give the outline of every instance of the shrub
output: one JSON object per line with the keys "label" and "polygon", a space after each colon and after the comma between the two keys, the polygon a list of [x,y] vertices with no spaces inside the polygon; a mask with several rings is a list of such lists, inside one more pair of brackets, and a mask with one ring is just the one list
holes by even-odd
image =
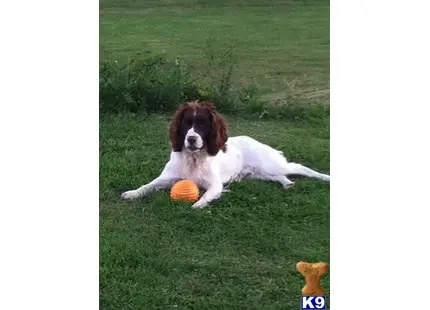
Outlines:
{"label": "shrub", "polygon": [[172,61],[161,56],[148,53],[130,60],[124,64],[113,61],[101,61],[99,76],[99,103],[100,115],[127,112],[136,113],[173,112],[182,102],[194,100],[206,100],[215,102],[219,111],[231,114],[250,115],[261,118],[280,118],[294,121],[309,120],[320,122],[328,122],[330,111],[329,106],[323,105],[309,105],[299,104],[292,92],[289,96],[286,104],[281,104],[263,99],[262,95],[256,87],[251,85],[246,88],[239,88],[233,84],[233,79],[235,64],[234,54],[231,48],[217,60],[213,52],[209,41],[205,57],[207,65],[205,79],[193,79],[190,68],[177,59]]}
{"label": "shrub", "polygon": [[131,60],[125,64],[121,64],[115,61],[102,61],[100,65],[99,96],[101,113],[116,113],[125,111],[134,112],[161,112],[174,110],[177,106],[179,102],[190,100],[197,99],[198,95],[198,91],[191,78],[189,70],[178,61],[174,62],[170,62],[158,55],[146,54],[144,56]]}

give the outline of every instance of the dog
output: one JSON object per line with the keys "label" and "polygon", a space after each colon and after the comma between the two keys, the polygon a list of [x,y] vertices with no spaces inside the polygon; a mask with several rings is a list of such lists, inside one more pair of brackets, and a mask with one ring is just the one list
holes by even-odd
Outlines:
{"label": "dog", "polygon": [[330,183],[330,176],[313,170],[300,164],[287,162],[283,152],[275,149],[248,136],[228,137],[227,124],[224,118],[217,112],[214,103],[201,101],[183,103],[174,114],[168,130],[172,148],[169,160],[159,176],[151,182],[136,189],[124,192],[120,197],[130,200],[144,196],[155,190],[167,189],[180,180],[189,179],[195,181],[198,186],[206,190],[199,200],[193,204],[191,208],[203,208],[222,196],[225,185],[245,179],[256,179],[279,182],[285,188],[289,188],[295,184],[286,177],[290,175],[299,175],[319,179]]}

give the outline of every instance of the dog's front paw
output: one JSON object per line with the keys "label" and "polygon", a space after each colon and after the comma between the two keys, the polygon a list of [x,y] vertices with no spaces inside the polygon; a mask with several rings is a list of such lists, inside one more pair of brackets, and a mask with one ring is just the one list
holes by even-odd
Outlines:
{"label": "dog's front paw", "polygon": [[197,201],[197,202],[193,204],[191,208],[196,209],[203,208],[207,206],[208,204],[208,203],[201,201]]}
{"label": "dog's front paw", "polygon": [[121,194],[121,198],[127,200],[131,200],[136,199],[140,197],[140,195],[137,190],[129,190],[131,191],[127,191]]}

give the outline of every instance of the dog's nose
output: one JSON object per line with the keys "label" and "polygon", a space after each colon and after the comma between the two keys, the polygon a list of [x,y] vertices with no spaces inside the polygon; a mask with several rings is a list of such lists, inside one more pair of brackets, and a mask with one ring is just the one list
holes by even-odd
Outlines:
{"label": "dog's nose", "polygon": [[194,136],[189,136],[187,139],[187,140],[190,145],[194,145],[196,142],[196,137]]}

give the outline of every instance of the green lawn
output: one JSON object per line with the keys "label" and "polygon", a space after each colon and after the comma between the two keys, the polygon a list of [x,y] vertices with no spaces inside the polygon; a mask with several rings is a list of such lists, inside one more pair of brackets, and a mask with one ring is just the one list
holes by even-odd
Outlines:
{"label": "green lawn", "polygon": [[[152,116],[121,115],[103,117],[100,121],[100,309],[292,309],[299,309],[300,290],[304,285],[304,279],[294,268],[298,261],[329,261],[329,183],[301,178],[296,180],[296,188],[283,190],[279,184],[260,181],[246,181],[230,186],[231,192],[224,195],[210,207],[200,210],[190,209],[191,204],[177,204],[170,201],[168,192],[158,192],[133,202],[119,200],[121,192],[142,185],[158,175],[169,157],[169,147],[166,116]],[[238,78],[244,84],[253,79],[271,95],[284,91],[283,80],[300,79],[297,87],[304,91],[312,88],[325,89],[329,87],[328,5],[285,5],[272,8],[261,6],[262,1],[252,0],[254,6],[228,7],[206,6],[204,0],[149,1],[141,2],[105,0],[101,2],[100,52],[102,57],[125,58],[147,49],[158,51],[166,50],[169,55],[198,60],[201,42],[208,33],[214,33],[222,40],[238,40],[241,57]],[[322,172],[330,172],[329,121],[317,122],[304,121],[297,123],[283,121],[253,120],[228,117],[231,135],[247,134],[284,151],[288,159],[305,164]],[[329,294],[329,275],[321,281]],[[173,3],[175,7],[166,7],[161,4]],[[247,1],[233,0],[235,4]],[[220,0],[212,3],[226,3]]]}
{"label": "green lawn", "polygon": [[[161,170],[169,155],[168,139],[166,134],[167,122],[163,117],[123,117],[104,118],[100,126],[100,289],[102,309],[139,309],[168,308],[176,305],[183,309],[296,309],[303,284],[302,276],[296,272],[295,265],[299,260],[316,261],[329,261],[329,184],[315,180],[299,179],[294,189],[284,190],[278,184],[259,181],[248,181],[231,185],[231,192],[226,194],[210,208],[199,210],[190,209],[190,204],[177,205],[169,200],[169,192],[159,192],[134,202],[122,201],[118,198],[122,191],[136,187],[153,179]],[[329,171],[329,126],[305,124],[300,125],[286,124],[282,126],[277,122],[236,120],[231,120],[231,134],[248,134],[284,151],[291,160],[301,162],[321,171]],[[328,277],[322,282],[328,287]]]}
{"label": "green lawn", "polygon": [[[204,76],[207,61],[203,60],[205,43],[208,38],[215,40],[213,48],[216,55],[221,55],[229,46],[234,45],[234,51],[238,59],[238,66],[235,76],[235,82],[242,86],[253,84],[262,89],[269,99],[285,98],[286,94],[292,92],[304,95],[308,102],[329,103],[329,6],[327,1],[313,1],[318,4],[306,5],[291,4],[288,0],[281,6],[282,1],[252,1],[260,6],[233,7],[190,6],[190,3],[206,1],[169,1],[183,4],[171,6],[154,6],[154,1],[143,1],[144,8],[123,8],[112,8],[112,3],[105,0],[100,3],[104,13],[100,18],[100,58],[105,59],[123,60],[145,51],[162,52],[171,57],[178,57],[195,66],[194,71],[200,76]],[[261,6],[264,2],[279,3],[273,7]],[[114,2],[127,4],[132,1]]]}

